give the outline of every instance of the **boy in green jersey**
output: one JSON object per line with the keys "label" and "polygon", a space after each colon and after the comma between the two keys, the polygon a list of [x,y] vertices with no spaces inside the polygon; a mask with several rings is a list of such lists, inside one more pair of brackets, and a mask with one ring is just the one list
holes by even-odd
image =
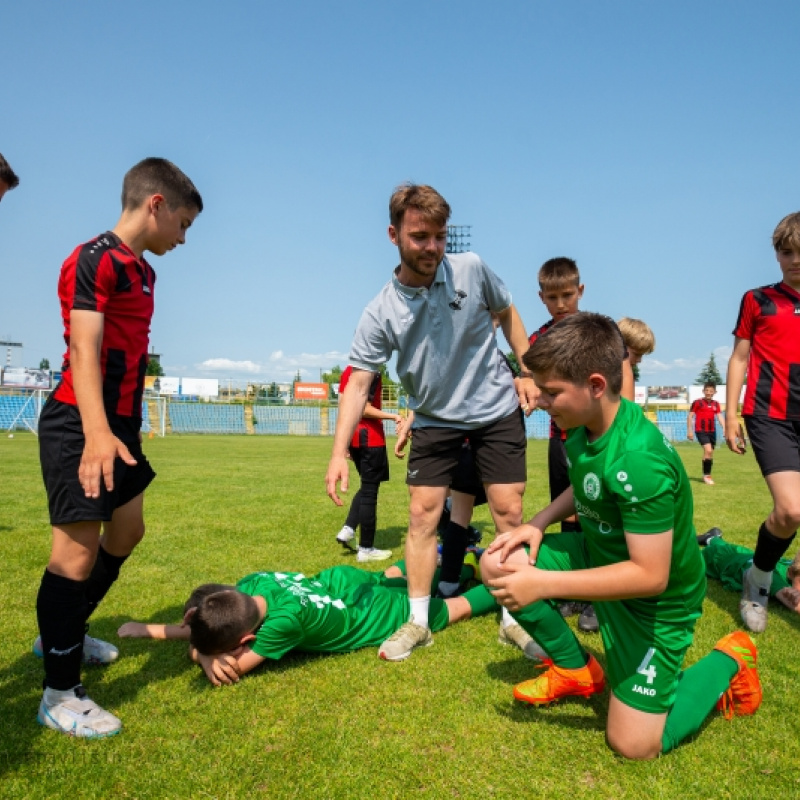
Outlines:
{"label": "boy in green jersey", "polygon": [[[571,487],[516,531],[499,536],[480,560],[483,579],[496,598],[547,652],[553,664],[536,678],[515,687],[514,697],[530,704],[545,704],[569,695],[588,697],[605,689],[606,675],[597,660],[586,652],[551,600],[565,596],[593,602],[599,620],[611,693],[606,738],[612,750],[628,758],[649,759],[666,752],[697,731],[715,706],[730,714],[752,714],[762,701],[754,644],[742,631],[724,637],[710,654],[684,672],[680,669],[701,609],[706,587],[703,561],[695,537],[691,489],[680,456],[636,405],[620,397],[623,342],[614,321],[599,314],[577,313],[559,322],[522,357],[541,393],[538,403],[568,435],[566,446]],[[577,511],[583,532],[543,537],[546,528]]]}
{"label": "boy in green jersey", "polygon": [[[231,684],[266,660],[276,661],[292,649],[308,652],[347,652],[366,647],[377,647],[409,617],[409,602],[404,562],[400,561],[381,574],[342,565],[325,570],[311,577],[289,572],[260,572],[243,577],[236,585],[204,584],[193,592],[186,604],[183,625],[169,625],[129,622],[119,627],[118,636],[127,637],[190,640],[190,657],[202,667],[213,685]],[[483,585],[479,583],[459,597],[431,600],[430,620],[432,630],[437,631],[457,622],[497,609],[497,604]],[[479,578],[475,556],[468,553],[461,575],[462,585]]]}

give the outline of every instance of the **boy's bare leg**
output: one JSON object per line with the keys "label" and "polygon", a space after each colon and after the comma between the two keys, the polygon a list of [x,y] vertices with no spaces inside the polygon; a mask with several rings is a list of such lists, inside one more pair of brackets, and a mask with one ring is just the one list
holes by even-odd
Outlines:
{"label": "boy's bare leg", "polygon": [[470,603],[462,596],[452,598],[448,598],[444,601],[447,607],[448,613],[448,626],[470,618],[472,613]]}
{"label": "boy's bare leg", "polygon": [[662,742],[667,713],[654,714],[635,709],[625,704],[612,694],[610,698],[607,727],[607,741],[612,750],[626,758],[640,760],[653,759],[661,753]]}
{"label": "boy's bare leg", "polygon": [[767,518],[766,525],[768,529],[776,538],[789,539],[800,526],[800,472],[783,471],[766,475],[765,480],[770,491],[774,502],[774,507]]}

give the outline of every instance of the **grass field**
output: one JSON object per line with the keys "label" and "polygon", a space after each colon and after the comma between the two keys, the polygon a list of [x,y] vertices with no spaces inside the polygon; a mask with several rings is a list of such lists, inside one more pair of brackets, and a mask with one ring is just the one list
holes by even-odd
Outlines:
{"label": "grass field", "polygon": [[[147,535],[92,621],[92,634],[119,644],[122,658],[111,667],[85,669],[84,682],[93,697],[124,720],[124,732],[106,741],[77,741],[42,728],[35,721],[42,671],[30,648],[36,634],[35,597],[49,550],[49,528],[34,435],[0,438],[0,555],[3,565],[0,670],[0,797],[241,798],[525,798],[762,798],[773,800],[800,797],[800,718],[795,703],[800,682],[800,617],[773,606],[767,632],[758,637],[765,700],[757,715],[728,722],[713,714],[699,737],[653,763],[630,763],[614,757],[605,745],[603,734],[608,695],[539,710],[514,704],[511,687],[532,674],[528,661],[497,643],[495,617],[477,618],[436,635],[436,645],[399,664],[381,662],[373,649],[337,656],[291,655],[275,666],[260,669],[234,687],[214,689],[187,659],[185,644],[116,638],[116,629],[125,620],[176,621],[190,588],[206,580],[232,582],[250,571],[286,569],[311,573],[334,564],[354,562],[333,540],[346,514],[326,498],[323,481],[331,440],[287,437],[173,437],[146,441],[146,451],[159,475],[146,499]],[[695,490],[697,530],[719,525],[729,540],[751,546],[770,502],[752,455],[740,459],[718,449],[714,469],[717,485],[709,488],[700,481],[700,447],[679,446]],[[688,662],[696,661],[738,623],[737,596],[712,583]],[[401,462],[380,492],[377,545],[401,554],[408,509]],[[529,448],[528,516],[546,500],[546,442],[532,441]],[[475,516],[487,544],[494,530],[484,507]],[[579,634],[590,651],[601,651],[599,637]]]}

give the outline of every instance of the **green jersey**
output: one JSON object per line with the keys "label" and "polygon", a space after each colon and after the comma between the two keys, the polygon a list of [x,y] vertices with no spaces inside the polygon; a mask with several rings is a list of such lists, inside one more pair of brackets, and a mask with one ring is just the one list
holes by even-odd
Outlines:
{"label": "green jersey", "polygon": [[[264,658],[277,660],[293,649],[309,652],[348,652],[365,647],[378,646],[409,619],[410,608],[405,581],[392,581],[379,574],[345,566],[336,566],[309,578],[300,573],[264,572],[249,575],[237,582],[237,588],[248,595],[264,597],[267,604],[267,614],[251,646],[253,652]],[[432,630],[440,630],[447,625],[447,609],[442,601],[431,602],[430,621]]]}
{"label": "green jersey", "polygon": [[647,420],[639,407],[623,398],[618,412],[609,430],[595,441],[588,441],[586,428],[580,427],[569,431],[566,443],[570,481],[573,488],[576,508],[584,534],[591,566],[602,566],[627,561],[629,557],[624,532],[648,535],[673,530],[673,543],[668,585],[662,593],[653,597],[631,599],[623,601],[634,613],[662,622],[679,622],[699,617],[706,586],[703,561],[695,538],[692,491],[682,462],[672,446],[654,424]]}

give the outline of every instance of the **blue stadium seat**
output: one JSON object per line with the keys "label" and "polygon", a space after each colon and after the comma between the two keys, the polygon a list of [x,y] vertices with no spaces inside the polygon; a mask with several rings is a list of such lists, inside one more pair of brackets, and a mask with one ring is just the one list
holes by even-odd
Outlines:
{"label": "blue stadium seat", "polygon": [[176,433],[206,433],[213,434],[246,433],[244,414],[244,407],[240,405],[223,405],[200,403],[179,403],[171,402],[168,406],[169,419],[172,431]]}

